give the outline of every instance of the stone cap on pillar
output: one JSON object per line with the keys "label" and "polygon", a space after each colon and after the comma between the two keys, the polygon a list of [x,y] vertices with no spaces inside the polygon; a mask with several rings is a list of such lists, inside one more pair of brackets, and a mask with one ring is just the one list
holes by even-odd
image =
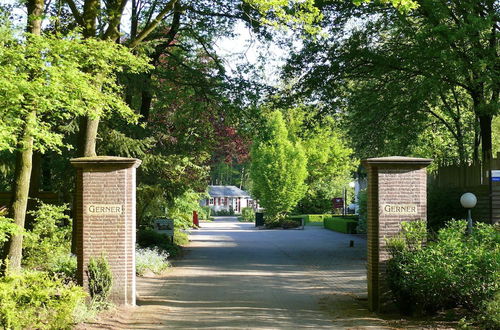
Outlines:
{"label": "stone cap on pillar", "polygon": [[78,168],[128,168],[132,167],[136,168],[140,165],[142,161],[138,159],[132,158],[121,157],[111,156],[95,156],[93,157],[83,157],[70,159],[71,164],[75,167]]}
{"label": "stone cap on pillar", "polygon": [[397,156],[389,156],[391,157],[386,157],[370,158],[362,160],[362,164],[366,167],[391,166],[406,166],[421,167],[425,167],[429,165],[434,159],[422,158],[411,157]]}

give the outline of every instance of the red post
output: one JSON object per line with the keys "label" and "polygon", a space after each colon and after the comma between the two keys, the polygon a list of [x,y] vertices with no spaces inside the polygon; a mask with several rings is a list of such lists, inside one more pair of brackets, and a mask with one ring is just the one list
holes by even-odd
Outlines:
{"label": "red post", "polygon": [[193,211],[193,227],[198,228],[199,226],[199,221],[197,211]]}

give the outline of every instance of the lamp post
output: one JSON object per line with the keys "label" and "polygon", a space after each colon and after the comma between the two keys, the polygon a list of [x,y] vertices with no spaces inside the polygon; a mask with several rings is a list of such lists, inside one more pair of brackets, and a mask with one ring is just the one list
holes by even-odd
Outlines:
{"label": "lamp post", "polygon": [[[345,216],[347,213],[348,204],[347,201],[347,188],[344,188],[344,202],[343,215]],[[350,183],[348,184],[351,189],[355,187],[355,183],[353,180],[352,182],[348,182]]]}
{"label": "lamp post", "polygon": [[468,210],[467,218],[468,224],[467,222],[468,233],[471,234],[472,232],[472,224],[471,209],[475,207],[477,203],[477,199],[475,195],[472,193],[465,193],[461,196],[460,201],[461,205]]}

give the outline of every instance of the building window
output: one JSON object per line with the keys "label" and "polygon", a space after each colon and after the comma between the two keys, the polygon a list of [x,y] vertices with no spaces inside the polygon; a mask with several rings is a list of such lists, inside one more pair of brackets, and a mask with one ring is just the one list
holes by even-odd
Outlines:
{"label": "building window", "polygon": [[214,205],[214,199],[212,198],[210,198],[209,205]]}

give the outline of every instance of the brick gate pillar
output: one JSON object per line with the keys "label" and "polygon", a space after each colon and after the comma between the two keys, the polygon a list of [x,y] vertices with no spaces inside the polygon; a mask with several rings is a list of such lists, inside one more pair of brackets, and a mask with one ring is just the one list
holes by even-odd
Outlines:
{"label": "brick gate pillar", "polygon": [[386,238],[393,236],[401,230],[401,221],[426,220],[427,206],[427,174],[425,168],[431,163],[431,159],[403,157],[366,158],[363,163],[368,173],[368,188],[367,195],[368,203],[367,226],[368,238],[367,245],[368,249],[367,258],[368,299],[370,311],[381,311],[390,299],[385,281],[385,264],[389,257],[388,251],[386,247]]}
{"label": "brick gate pillar", "polygon": [[136,207],[136,168],[140,165],[141,160],[119,157],[97,156],[71,159],[72,166],[77,167],[75,208],[77,261],[78,261],[77,276],[78,281],[84,288],[88,289],[87,267],[90,257],[97,257],[104,256],[108,260],[113,277],[113,283],[110,298],[117,305],[126,304],[135,305],[136,298],[135,289],[135,249]]}

